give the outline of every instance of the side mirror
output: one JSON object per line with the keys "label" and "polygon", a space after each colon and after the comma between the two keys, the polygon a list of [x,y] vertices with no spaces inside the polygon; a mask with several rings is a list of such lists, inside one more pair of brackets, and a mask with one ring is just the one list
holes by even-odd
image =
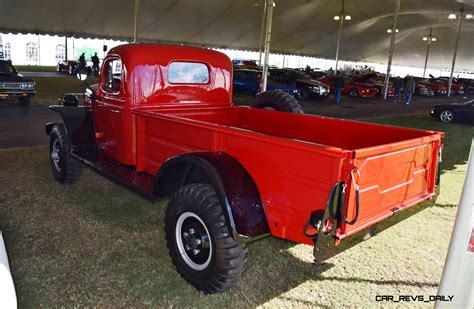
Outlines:
{"label": "side mirror", "polygon": [[88,76],[87,73],[82,72],[78,72],[77,74],[77,78],[82,81],[85,81],[86,80]]}

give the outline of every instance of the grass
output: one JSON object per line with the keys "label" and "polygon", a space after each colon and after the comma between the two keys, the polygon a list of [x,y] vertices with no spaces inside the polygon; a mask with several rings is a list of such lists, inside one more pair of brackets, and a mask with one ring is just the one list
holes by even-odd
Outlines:
{"label": "grass", "polygon": [[312,263],[312,247],[270,237],[250,245],[246,271],[238,286],[224,294],[207,296],[198,292],[176,273],[167,252],[163,231],[166,202],[153,204],[85,168],[78,184],[71,186],[62,186],[53,179],[46,146],[0,150],[0,159],[4,166],[0,171],[0,227],[3,231],[18,295],[19,307],[101,306],[124,307],[152,306],[173,307],[253,307],[260,305],[267,307],[357,306],[392,305],[374,302],[376,295],[420,295],[435,294],[439,283],[466,169],[466,162],[473,133],[472,127],[458,124],[446,125],[423,116],[409,116],[374,120],[381,123],[446,131],[444,158],[445,169],[442,176],[442,191],[436,206],[425,210],[401,223],[321,264]]}
{"label": "grass", "polygon": [[20,72],[56,72],[56,66],[46,66],[28,65],[15,65],[16,70]]}
{"label": "grass", "polygon": [[[56,104],[58,100],[64,96],[65,90],[69,93],[84,93],[86,87],[83,82],[79,81],[75,76],[66,76],[64,77],[59,77],[55,78],[47,77],[33,77],[36,83],[36,89],[37,93],[33,98],[32,96],[31,104],[38,104],[47,105]],[[93,77],[89,77],[87,81],[91,84],[97,83],[97,78]]]}

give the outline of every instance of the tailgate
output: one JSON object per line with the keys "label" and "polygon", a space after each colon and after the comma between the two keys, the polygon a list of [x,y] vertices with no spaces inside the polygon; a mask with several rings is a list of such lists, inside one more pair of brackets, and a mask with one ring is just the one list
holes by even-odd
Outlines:
{"label": "tailgate", "polygon": [[[348,166],[345,177],[346,183],[345,216],[350,223],[341,222],[338,235],[341,239],[371,226],[376,223],[420,202],[432,198],[435,194],[435,186],[438,162],[442,146],[440,141],[443,134],[434,131],[432,135],[409,141],[364,149],[354,151],[353,159]],[[356,187],[359,192],[359,203],[357,203]]]}

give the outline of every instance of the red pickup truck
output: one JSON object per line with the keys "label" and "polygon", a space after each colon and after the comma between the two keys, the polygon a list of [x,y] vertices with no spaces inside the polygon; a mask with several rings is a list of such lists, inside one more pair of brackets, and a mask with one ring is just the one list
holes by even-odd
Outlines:
{"label": "red pickup truck", "polygon": [[315,258],[324,259],[389,226],[406,217],[395,214],[408,208],[421,209],[436,197],[439,179],[443,133],[305,115],[295,99],[285,93],[276,91],[262,93],[257,98],[254,107],[232,106],[232,62],[224,54],[207,49],[153,44],[131,44],[116,47],[110,51],[104,61],[98,83],[86,91],[84,103],[79,106],[77,97],[66,96],[63,105],[50,106],[63,118],[63,123],[48,123],[45,130],[50,137],[50,157],[54,176],[62,184],[73,184],[79,177],[81,163],[132,189],[154,201],[164,197],[170,197],[165,219],[165,231],[170,255],[180,275],[198,289],[207,293],[223,292],[235,285],[241,277],[246,261],[246,244],[265,235],[270,235],[314,246]]}

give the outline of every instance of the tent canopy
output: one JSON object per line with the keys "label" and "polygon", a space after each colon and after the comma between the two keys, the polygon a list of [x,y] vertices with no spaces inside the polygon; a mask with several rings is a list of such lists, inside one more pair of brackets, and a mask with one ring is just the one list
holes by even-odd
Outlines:
{"label": "tent canopy", "polygon": [[[192,45],[251,50],[258,50],[263,0],[140,0],[138,31],[139,41],[182,43]],[[130,40],[133,36],[135,0],[83,0],[79,1],[63,0],[0,0],[0,32],[53,34]],[[423,67],[427,43],[421,39],[429,34],[430,28],[437,41],[432,43],[428,67],[450,68],[455,41],[457,20],[448,20],[447,15],[455,12],[459,17],[459,10],[464,3],[465,14],[474,13],[474,0],[402,0],[398,23],[394,59],[393,64]],[[338,22],[333,20],[334,15],[340,14],[341,0],[275,0],[271,49],[272,53],[287,53],[329,58],[334,58],[335,53]],[[387,62],[390,35],[386,31],[392,25],[395,0],[345,0],[345,11],[353,18],[344,24],[340,54],[340,59],[360,61]],[[457,69],[474,70],[474,20],[463,19],[462,30],[456,65]]]}

